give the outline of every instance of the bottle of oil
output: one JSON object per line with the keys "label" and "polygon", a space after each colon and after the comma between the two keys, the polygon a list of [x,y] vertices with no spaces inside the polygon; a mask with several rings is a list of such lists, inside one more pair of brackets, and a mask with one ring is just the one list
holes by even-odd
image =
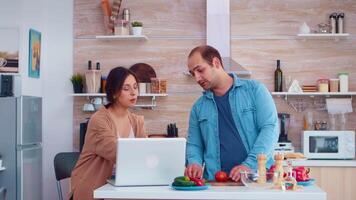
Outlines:
{"label": "bottle of oil", "polygon": [[274,84],[275,92],[282,92],[283,75],[282,71],[280,67],[280,60],[277,60],[277,67],[274,74]]}

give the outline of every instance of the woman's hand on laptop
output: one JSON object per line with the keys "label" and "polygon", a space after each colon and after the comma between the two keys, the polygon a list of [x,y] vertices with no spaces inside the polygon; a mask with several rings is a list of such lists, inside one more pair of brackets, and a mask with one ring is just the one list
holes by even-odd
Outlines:
{"label": "woman's hand on laptop", "polygon": [[202,166],[201,166],[198,164],[191,164],[186,167],[184,175],[190,177],[197,178],[201,178],[202,176],[202,170],[203,172]]}

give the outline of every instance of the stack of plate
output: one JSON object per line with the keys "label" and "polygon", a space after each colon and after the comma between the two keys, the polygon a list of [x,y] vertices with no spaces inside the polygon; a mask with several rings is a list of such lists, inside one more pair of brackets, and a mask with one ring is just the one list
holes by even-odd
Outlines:
{"label": "stack of plate", "polygon": [[302,88],[303,92],[317,92],[318,90],[318,89],[316,85],[303,85]]}

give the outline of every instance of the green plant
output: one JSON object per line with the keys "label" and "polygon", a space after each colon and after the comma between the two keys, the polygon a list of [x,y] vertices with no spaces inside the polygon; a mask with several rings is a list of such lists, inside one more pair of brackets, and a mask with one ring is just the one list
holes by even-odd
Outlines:
{"label": "green plant", "polygon": [[132,27],[142,27],[143,25],[143,23],[138,21],[134,21],[131,23]]}
{"label": "green plant", "polygon": [[75,85],[82,85],[84,82],[84,76],[82,74],[76,73],[78,74],[73,74],[70,80],[71,80],[72,84]]}

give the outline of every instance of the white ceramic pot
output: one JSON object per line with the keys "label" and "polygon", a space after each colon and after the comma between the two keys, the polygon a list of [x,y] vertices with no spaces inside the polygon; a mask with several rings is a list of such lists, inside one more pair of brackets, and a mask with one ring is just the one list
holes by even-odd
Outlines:
{"label": "white ceramic pot", "polygon": [[142,27],[132,27],[132,31],[133,35],[138,35],[136,36],[141,35],[142,35]]}

